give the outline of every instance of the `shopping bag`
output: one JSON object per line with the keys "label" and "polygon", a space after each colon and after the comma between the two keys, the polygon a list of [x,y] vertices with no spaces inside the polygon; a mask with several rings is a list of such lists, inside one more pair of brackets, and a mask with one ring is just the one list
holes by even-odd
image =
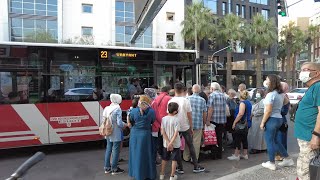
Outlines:
{"label": "shopping bag", "polygon": [[185,147],[185,140],[183,136],[182,135],[180,140],[181,142],[180,150],[182,150],[183,151]]}
{"label": "shopping bag", "polygon": [[203,132],[204,136],[204,145],[217,145],[217,138],[215,130],[215,125],[211,124],[210,126],[205,125],[204,134]]}
{"label": "shopping bag", "polygon": [[312,159],[311,160],[309,166],[309,168],[310,180],[319,180],[320,178],[320,155],[318,152],[317,156]]}

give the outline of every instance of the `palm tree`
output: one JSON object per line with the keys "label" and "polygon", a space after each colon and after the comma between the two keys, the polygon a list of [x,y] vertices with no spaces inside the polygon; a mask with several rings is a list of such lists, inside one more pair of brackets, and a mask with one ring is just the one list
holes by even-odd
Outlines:
{"label": "palm tree", "polygon": [[186,11],[185,18],[183,22],[180,24],[184,27],[183,28],[181,32],[186,41],[195,43],[195,48],[197,52],[196,55],[198,56],[195,58],[199,58],[200,56],[199,52],[200,48],[200,41],[214,34],[215,26],[213,22],[214,22],[214,17],[209,8],[205,7],[204,7],[203,3],[199,2],[194,2],[194,3],[188,6],[187,5]]}
{"label": "palm tree", "polygon": [[278,53],[277,60],[278,58],[281,62],[281,71],[284,72],[285,72],[285,62],[287,54],[286,53],[285,41],[282,38],[278,44]]}
{"label": "palm tree", "polygon": [[275,24],[275,20],[273,18],[266,20],[264,16],[262,14],[258,13],[253,17],[252,23],[248,25],[245,31],[245,37],[247,44],[248,44],[255,47],[256,59],[256,66],[257,70],[256,75],[256,87],[258,87],[262,86],[262,80],[263,82],[262,75],[261,60],[261,56],[262,50],[264,50],[268,48],[275,43],[276,43],[277,39],[277,28]]}
{"label": "palm tree", "polygon": [[312,61],[310,60],[315,61],[315,54],[314,54],[312,59],[311,55],[312,57],[312,46],[315,42],[316,39],[320,37],[319,26],[310,25],[308,28],[307,33],[307,37],[306,42],[308,46],[308,60],[310,61]]}
{"label": "palm tree", "polygon": [[292,65],[291,63],[292,51],[293,38],[294,32],[297,28],[294,22],[290,21],[288,25],[283,26],[282,30],[281,30],[280,34],[285,43],[286,49],[287,58],[286,69],[286,80],[290,88],[291,86],[292,88],[292,83],[291,85],[292,79],[290,82],[290,79],[291,73],[290,73]]}
{"label": "palm tree", "polygon": [[304,50],[305,50],[306,44],[306,36],[303,31],[298,28],[295,28],[293,32],[293,36],[292,51],[293,55],[292,66],[293,70],[291,71],[292,73],[292,87],[295,88],[296,80],[296,75],[297,77],[296,70],[296,60],[298,55]]}
{"label": "palm tree", "polygon": [[[218,24],[218,30],[217,35],[218,33],[217,39],[223,43],[227,44],[225,43],[231,42],[232,46],[237,41],[241,41],[243,37],[243,23],[241,19],[237,16],[233,14],[228,14],[221,19]],[[232,73],[232,53],[233,49],[231,46],[227,52],[227,59],[226,72],[227,70],[226,79],[226,85],[227,89],[233,88],[232,87],[232,81],[231,77]]]}

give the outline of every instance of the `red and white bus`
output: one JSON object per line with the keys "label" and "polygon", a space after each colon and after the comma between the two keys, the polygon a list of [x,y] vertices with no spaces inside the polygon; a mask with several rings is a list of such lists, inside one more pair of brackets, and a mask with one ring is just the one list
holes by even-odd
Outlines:
{"label": "red and white bus", "polygon": [[62,143],[80,142],[101,140],[102,138],[98,133],[103,108],[111,103],[108,99],[111,93],[117,93],[122,95],[123,99],[121,106],[125,112],[131,105],[130,97],[134,94],[142,93],[144,88],[156,85],[159,87],[179,81],[183,82],[189,86],[194,83],[195,75],[195,69],[194,62],[195,52],[188,50],[158,49],[152,49],[125,47],[82,45],[53,44],[12,42],[0,42],[0,149]]}

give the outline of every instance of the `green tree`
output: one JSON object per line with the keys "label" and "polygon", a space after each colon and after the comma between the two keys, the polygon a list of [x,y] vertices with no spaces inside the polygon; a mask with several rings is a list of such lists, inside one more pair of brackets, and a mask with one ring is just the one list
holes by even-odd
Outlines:
{"label": "green tree", "polygon": [[[237,41],[241,41],[244,36],[243,25],[243,23],[241,19],[237,16],[233,14],[228,14],[221,19],[218,24],[217,40],[221,42],[222,43],[226,44],[230,41],[232,45],[233,44]],[[226,85],[227,89],[233,88],[232,87],[232,77],[231,79],[232,71],[232,54],[233,48],[229,48],[227,52],[227,59],[226,72],[227,70],[226,79]]]}
{"label": "green tree", "polygon": [[316,39],[320,37],[319,26],[309,25],[308,28],[307,33],[306,42],[308,46],[308,60],[311,61],[311,60],[315,61],[315,54],[314,54],[312,59],[311,55],[312,57],[312,45],[314,45]]}
{"label": "green tree", "polygon": [[214,17],[209,8],[203,6],[203,3],[199,2],[194,2],[194,3],[188,6],[187,6],[184,20],[181,24],[183,27],[181,33],[187,42],[194,42],[197,58],[201,57],[200,56],[199,52],[200,50],[200,41],[206,38],[213,36],[213,35],[215,31]]}
{"label": "green tree", "polygon": [[28,42],[45,43],[56,43],[58,42],[50,32],[49,32],[44,29],[38,29],[32,33],[26,35],[26,37],[25,41]]}
{"label": "green tree", "polygon": [[292,47],[293,41],[294,31],[296,31],[297,27],[296,27],[294,22],[290,21],[288,25],[283,26],[281,31],[280,33],[281,37],[284,41],[286,49],[287,58],[286,59],[286,80],[290,88],[291,87],[292,87],[291,71],[292,65]]}
{"label": "green tree", "polygon": [[292,87],[295,88],[296,82],[297,73],[296,72],[296,65],[297,61],[296,61],[298,56],[302,51],[306,50],[306,39],[307,39],[306,35],[301,29],[297,28],[295,28],[293,32],[293,36],[292,51],[293,55],[292,64],[292,76],[291,74],[292,80]]}
{"label": "green tree", "polygon": [[278,44],[278,54],[277,59],[281,61],[281,71],[284,72],[285,72],[285,63],[287,54],[286,53],[285,41],[282,38]]}
{"label": "green tree", "polygon": [[262,86],[263,79],[262,78],[261,57],[261,53],[265,50],[267,49],[275,43],[277,42],[277,28],[275,24],[275,19],[271,18],[267,20],[265,18],[262,14],[258,13],[253,17],[252,23],[247,25],[245,28],[245,44],[247,44],[254,47],[255,48],[256,60],[256,87],[258,87]]}

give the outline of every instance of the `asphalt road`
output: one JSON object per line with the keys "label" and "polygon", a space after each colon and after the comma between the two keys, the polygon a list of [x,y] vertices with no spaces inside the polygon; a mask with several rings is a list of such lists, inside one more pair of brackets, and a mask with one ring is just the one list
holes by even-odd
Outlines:
{"label": "asphalt road", "polygon": [[[46,158],[31,169],[27,174],[26,179],[39,180],[76,180],[102,180],[106,179],[111,180],[124,180],[129,179],[127,172],[128,170],[127,161],[122,162],[118,165],[125,170],[125,173],[117,176],[105,175],[103,169],[105,149],[96,143],[86,143],[84,144],[75,144],[59,146],[55,146],[36,148],[26,148],[7,151],[0,151],[0,179],[5,179],[20,165],[37,150],[43,151],[47,154]],[[196,174],[192,173],[192,165],[189,163],[184,163],[185,174],[180,176],[179,179],[193,179],[206,180],[220,178],[227,175],[258,165],[267,160],[267,153],[252,155],[249,156],[249,160],[231,161],[227,160],[226,157],[232,154],[233,150],[225,147],[225,151],[223,154],[223,159],[217,160],[205,159],[200,163],[208,170],[204,173]],[[298,146],[296,141],[293,137],[293,124],[291,121],[289,125],[288,146],[289,154],[296,154],[298,151]],[[128,148],[124,148],[121,154],[121,158],[128,160]],[[167,174],[169,174],[169,167],[167,170]],[[258,171],[251,173],[260,173]]]}

